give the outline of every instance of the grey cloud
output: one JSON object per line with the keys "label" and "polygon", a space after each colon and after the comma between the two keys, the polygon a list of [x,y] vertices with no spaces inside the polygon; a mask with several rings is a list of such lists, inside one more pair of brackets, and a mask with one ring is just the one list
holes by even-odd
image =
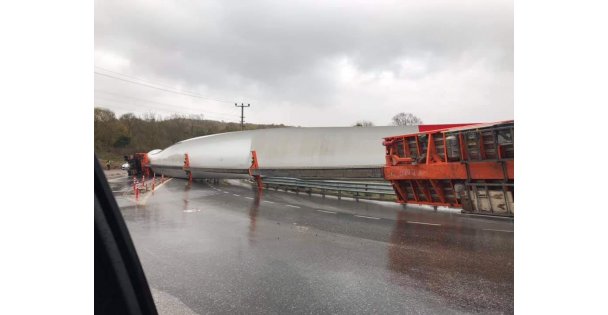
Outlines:
{"label": "grey cloud", "polygon": [[[495,73],[498,78],[512,79],[513,65],[513,6],[511,1],[438,1],[356,2],[350,1],[319,3],[307,1],[175,1],[97,1],[95,9],[95,50],[114,52],[131,61],[130,72],[147,76],[158,77],[193,88],[203,87],[221,96],[259,99],[268,104],[304,104],[309,107],[331,108],[336,101],[347,99],[337,81],[335,64],[347,59],[358,72],[374,76],[389,72],[398,80],[417,81],[446,72],[457,74],[480,68],[486,73]],[[512,84],[495,85],[497,95],[512,94]],[[414,69],[403,65],[405,59],[421,66]]]}

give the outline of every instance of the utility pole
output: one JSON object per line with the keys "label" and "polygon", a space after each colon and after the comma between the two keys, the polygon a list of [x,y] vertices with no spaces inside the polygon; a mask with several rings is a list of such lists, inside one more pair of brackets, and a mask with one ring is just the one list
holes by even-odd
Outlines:
{"label": "utility pole", "polygon": [[241,107],[241,131],[245,130],[244,129],[244,108],[246,107],[250,107],[250,104],[248,104],[245,106],[242,102],[239,106],[236,102],[235,105],[237,107]]}

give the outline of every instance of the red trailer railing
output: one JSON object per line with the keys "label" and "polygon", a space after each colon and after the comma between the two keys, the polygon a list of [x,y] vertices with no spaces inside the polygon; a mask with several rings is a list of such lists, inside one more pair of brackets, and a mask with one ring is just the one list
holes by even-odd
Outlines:
{"label": "red trailer railing", "polygon": [[383,170],[385,180],[391,181],[399,203],[410,203],[461,208],[466,212],[510,216],[514,215],[514,125],[513,120],[495,123],[479,124],[436,130],[385,138],[383,143],[386,147],[386,165]]}

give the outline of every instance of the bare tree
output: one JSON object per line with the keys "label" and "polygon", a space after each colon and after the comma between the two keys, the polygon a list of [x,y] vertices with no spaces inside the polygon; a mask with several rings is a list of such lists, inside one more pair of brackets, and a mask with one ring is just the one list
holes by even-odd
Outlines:
{"label": "bare tree", "polygon": [[352,126],[357,127],[371,127],[375,125],[370,121],[365,120],[361,120],[359,121],[358,121]]}
{"label": "bare tree", "polygon": [[418,125],[423,123],[422,120],[418,117],[410,113],[406,113],[402,112],[397,114],[392,118],[392,124],[396,126]]}
{"label": "bare tree", "polygon": [[104,108],[99,107],[95,107],[94,110],[94,122],[97,123],[104,123],[117,120],[115,114],[111,110]]}
{"label": "bare tree", "polygon": [[157,120],[157,116],[154,112],[150,111],[142,114],[141,117],[144,121],[149,122],[156,122]]}

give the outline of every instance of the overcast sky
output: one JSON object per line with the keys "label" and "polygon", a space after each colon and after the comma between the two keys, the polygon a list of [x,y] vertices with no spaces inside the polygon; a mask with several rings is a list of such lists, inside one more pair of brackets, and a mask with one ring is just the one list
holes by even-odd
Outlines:
{"label": "overcast sky", "polygon": [[[95,105],[110,108],[118,114],[152,112],[165,116],[172,113],[201,114],[210,119],[239,121],[240,111],[233,102],[252,104],[245,112],[245,121],[257,123],[279,123],[304,126],[348,126],[359,120],[369,120],[378,125],[389,125],[392,116],[399,112],[411,112],[427,123],[479,122],[513,119],[513,1],[482,0],[476,1],[442,1],[426,0],[406,1],[209,1],[95,0],[95,71],[103,74],[95,74]],[[188,91],[200,97],[192,97],[168,91]]]}

